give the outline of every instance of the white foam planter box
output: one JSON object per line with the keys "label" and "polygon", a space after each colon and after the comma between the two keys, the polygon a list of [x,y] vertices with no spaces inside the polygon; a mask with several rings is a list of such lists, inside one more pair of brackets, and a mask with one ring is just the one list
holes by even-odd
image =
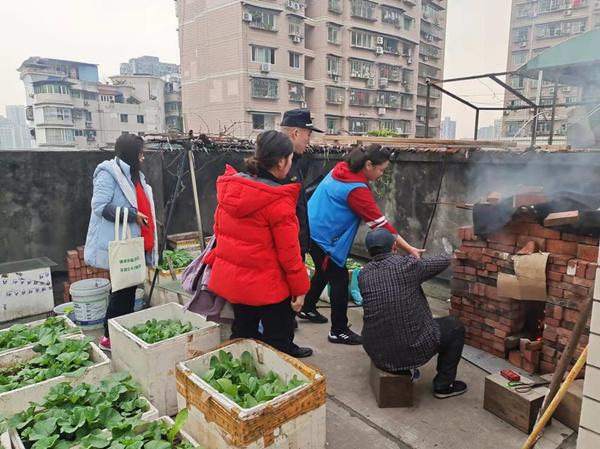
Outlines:
{"label": "white foam planter box", "polygon": [[[61,337],[68,336],[77,333],[81,333],[80,328],[76,325],[68,317],[64,316],[60,318],[65,321],[66,326],[71,329],[67,331],[69,333],[62,334]],[[0,356],[13,351],[21,349],[31,348],[38,343],[32,343],[27,345],[19,347],[14,348],[0,349]],[[28,327],[35,327],[41,325],[45,322],[45,319],[42,319],[23,324]],[[5,332],[6,332],[10,329],[8,328],[0,330],[0,335]]]}
{"label": "white foam planter box", "polygon": [[[184,427],[201,446],[212,449],[324,449],[326,441],[326,397],[325,378],[321,373],[296,359],[282,353],[263,343],[248,339],[226,342],[222,347],[193,359],[177,364],[177,398],[180,409],[186,407],[189,412],[189,417]],[[307,383],[269,401],[249,409],[244,409],[202,380],[200,376],[209,370],[211,357],[218,354],[220,348],[230,353],[238,359],[245,350],[251,353],[259,375],[265,375],[271,370],[278,374],[285,383],[289,382],[294,375]]]}
{"label": "white foam planter box", "polygon": [[[159,418],[156,409],[153,409],[153,411],[146,412],[141,418],[142,420],[150,422],[158,420],[165,421],[171,427],[174,423],[171,418],[164,416]],[[15,429],[11,429],[9,432],[10,443],[12,443],[12,448],[17,449],[26,449],[24,444],[18,433]],[[177,435],[181,441],[186,441],[191,442],[195,448],[199,445],[184,431],[180,431]],[[81,446],[75,445],[70,449],[77,449]],[[11,446],[8,446],[7,449],[11,449]],[[107,429],[105,432],[109,432]]]}
{"label": "white foam planter box", "polygon": [[[84,374],[79,377],[70,377],[62,375],[34,384],[25,386],[8,392],[0,393],[0,413],[4,416],[9,416],[19,412],[28,407],[30,402],[40,402],[49,392],[51,388],[62,382],[68,382],[74,385],[82,383],[97,384],[111,372],[111,360],[94,344],[90,342],[90,360],[95,363],[88,367]],[[0,369],[38,357],[40,354],[34,352],[32,348],[25,348],[0,355]],[[72,338],[80,339],[84,336],[73,336]]]}
{"label": "white foam planter box", "polygon": [[[180,304],[170,303],[108,320],[111,342],[112,360],[115,371],[127,371],[139,383],[142,392],[158,410],[161,415],[173,416],[177,413],[175,369],[177,362],[183,361],[210,350],[219,345],[220,341],[219,325],[208,321],[201,315],[187,311]],[[190,332],[152,344],[146,343],[127,329],[135,325],[141,324],[151,319],[163,320],[170,319],[191,322],[193,328]]]}

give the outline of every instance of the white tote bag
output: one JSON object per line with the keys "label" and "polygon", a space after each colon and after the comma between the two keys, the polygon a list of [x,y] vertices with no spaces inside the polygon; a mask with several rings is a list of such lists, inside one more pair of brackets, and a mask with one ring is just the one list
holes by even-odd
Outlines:
{"label": "white tote bag", "polygon": [[109,242],[108,250],[109,264],[112,292],[135,286],[144,283],[147,275],[144,248],[144,241],[143,237],[132,238],[127,220],[129,211],[128,208],[123,208],[123,222],[119,240],[119,226],[121,208],[117,206],[115,221],[115,236],[114,240]]}

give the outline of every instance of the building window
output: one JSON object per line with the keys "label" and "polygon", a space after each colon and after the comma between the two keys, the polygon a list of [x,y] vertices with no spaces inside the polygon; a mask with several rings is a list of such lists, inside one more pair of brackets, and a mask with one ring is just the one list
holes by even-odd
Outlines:
{"label": "building window", "polygon": [[72,113],[70,108],[54,107],[43,107],[44,121],[51,121],[72,122]]}
{"label": "building window", "polygon": [[440,70],[438,68],[424,64],[420,63],[422,64],[419,64],[419,76],[423,77],[428,78],[438,79]]}
{"label": "building window", "polygon": [[524,102],[520,99],[512,99],[509,104],[509,107],[513,108],[523,106],[524,104]]}
{"label": "building window", "polygon": [[512,64],[515,65],[520,65],[525,63],[528,59],[528,53],[527,51],[524,51],[520,52],[513,52],[512,55]]}
{"label": "building window", "polygon": [[289,35],[294,36],[304,37],[304,24],[303,20],[295,16],[289,15],[288,18],[288,29]]}
{"label": "building window", "polygon": [[251,45],[251,62],[264,63],[275,64],[275,48],[266,47]]}
{"label": "building window", "polygon": [[333,24],[327,24],[328,36],[328,42],[334,44],[340,44],[340,31],[341,27],[337,25]]}
{"label": "building window", "polygon": [[374,63],[370,61],[363,60],[357,59],[349,59],[350,71],[350,77],[353,78],[368,79],[374,77]]}
{"label": "building window", "polygon": [[554,22],[552,23],[548,23],[540,25],[536,25],[536,38],[540,39],[549,38],[560,36],[563,32],[563,22]]}
{"label": "building window", "polygon": [[349,89],[349,104],[352,106],[368,107],[373,106],[373,91],[364,90],[360,89],[355,89],[351,88],[353,89]]}
{"label": "building window", "polygon": [[69,128],[70,129],[56,128],[45,128],[46,144],[58,144],[56,145],[68,144],[74,142],[75,138],[74,130]]}
{"label": "building window", "polygon": [[113,95],[100,95],[100,101],[105,102],[115,103],[115,96]]}
{"label": "building window", "polygon": [[326,134],[338,134],[340,129],[341,121],[342,120],[338,117],[326,116]]}
{"label": "building window", "polygon": [[517,134],[521,129],[524,123],[520,122],[508,122],[506,126],[506,133],[508,137],[515,137]]}
{"label": "building window", "polygon": [[387,64],[378,64],[379,74],[379,78],[384,78],[392,82],[397,82],[401,81],[402,68],[400,66],[396,66]]}
{"label": "building window", "polygon": [[71,93],[71,97],[74,98],[81,98],[81,91],[76,90],[72,90]]}
{"label": "building window", "polygon": [[566,34],[576,34],[581,33],[586,31],[586,25],[587,19],[582,19],[577,21],[567,22],[565,25],[565,30],[564,30]]}
{"label": "building window", "polygon": [[342,13],[342,0],[328,0],[328,10],[335,13],[340,14]]}
{"label": "building window", "polygon": [[348,119],[349,125],[349,131],[354,134],[363,134],[367,132],[368,132],[368,119],[360,118],[350,118]]}
{"label": "building window", "polygon": [[563,0],[540,0],[538,4],[538,13],[545,13],[555,11],[563,8],[562,7]]}
{"label": "building window", "polygon": [[142,115],[137,115],[137,123],[140,124],[144,124],[144,116]]}
{"label": "building window", "polygon": [[379,122],[379,128],[382,130],[386,130],[398,133],[399,134],[408,134],[410,129],[410,121],[406,120],[381,119]]}
{"label": "building window", "polygon": [[409,16],[404,15],[404,29],[408,31],[412,30],[415,20],[415,19]]}
{"label": "building window", "polygon": [[376,3],[366,0],[351,0],[351,14],[352,16],[368,20],[375,20],[375,9],[377,5]]}
{"label": "building window", "polygon": [[399,99],[397,94],[393,92],[385,91],[377,92],[376,102],[376,106],[380,107],[393,108],[399,108]]}
{"label": "building window", "polygon": [[74,136],[77,137],[81,137],[85,136],[85,133],[83,129],[74,129]]}
{"label": "building window", "polygon": [[271,130],[275,129],[275,121],[276,115],[272,114],[252,113],[252,124],[254,130]]}
{"label": "building window", "polygon": [[413,110],[413,96],[411,95],[401,95],[400,102],[400,108],[403,110]]}
{"label": "building window", "polygon": [[568,96],[570,97],[566,97],[565,101],[567,104],[574,103],[575,103],[579,101],[577,96]]}
{"label": "building window", "polygon": [[305,102],[305,92],[304,85],[300,83],[292,82],[288,82],[288,98],[290,102]]}
{"label": "building window", "polygon": [[128,115],[126,114],[120,114],[120,119],[121,123],[128,123]]}
{"label": "building window", "polygon": [[97,100],[98,95],[94,92],[84,92],[84,100],[93,100],[93,101]]}
{"label": "building window", "polygon": [[270,10],[258,8],[248,8],[248,11],[251,15],[250,27],[265,30],[272,31],[276,31],[276,13]]}
{"label": "building window", "polygon": [[330,86],[326,86],[326,104],[334,104],[338,105],[343,104],[344,100],[344,89],[339,87]]}
{"label": "building window", "polygon": [[289,66],[293,68],[300,68],[301,66],[301,54],[299,53],[293,52],[289,52]]}
{"label": "building window", "polygon": [[90,111],[86,110],[84,111],[85,113],[85,120],[89,122],[93,121],[92,120],[92,113]]}
{"label": "building window", "polygon": [[368,32],[356,30],[351,30],[351,41],[352,39],[351,45],[354,47],[368,49],[374,49],[375,37],[374,35]]}
{"label": "building window", "polygon": [[400,54],[400,41],[396,39],[384,37],[383,40],[383,49],[385,53],[388,53],[398,55]]}
{"label": "building window", "polygon": [[388,6],[383,5],[381,6],[382,14],[382,22],[385,23],[392,24],[399,28],[402,26],[403,16],[403,11],[404,10]]}
{"label": "building window", "polygon": [[522,18],[529,17],[533,12],[533,4],[523,4],[521,5],[517,5],[516,12],[516,17],[518,18]]}
{"label": "building window", "polygon": [[61,94],[70,95],[70,88],[66,85],[54,83],[50,83],[48,84],[39,84],[34,86],[34,93],[37,94],[47,93],[50,94]]}
{"label": "building window", "polygon": [[253,98],[276,99],[278,98],[278,80],[274,79],[262,78],[251,78],[251,94]]}
{"label": "building window", "polygon": [[526,42],[530,39],[528,39],[529,27],[526,27],[522,28],[518,28],[514,30],[513,41],[513,43],[517,44]]}
{"label": "building window", "polygon": [[332,55],[328,55],[327,58],[327,71],[328,75],[341,75],[341,62],[342,58]]}
{"label": "building window", "polygon": [[522,77],[516,76],[512,76],[511,79],[510,83],[512,88],[517,89],[523,89],[524,87],[524,80]]}

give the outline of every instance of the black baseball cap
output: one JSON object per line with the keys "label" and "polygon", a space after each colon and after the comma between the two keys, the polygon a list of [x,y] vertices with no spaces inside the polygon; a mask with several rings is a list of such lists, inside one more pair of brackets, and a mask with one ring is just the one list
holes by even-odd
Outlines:
{"label": "black baseball cap", "polygon": [[378,228],[368,232],[365,240],[365,244],[370,254],[376,247],[384,251],[382,252],[389,252],[391,251],[395,241],[396,240],[393,234],[386,229],[382,228]]}
{"label": "black baseball cap", "polygon": [[309,129],[315,132],[321,133],[325,132],[313,126],[310,111],[311,110],[303,108],[299,108],[286,111],[283,116],[280,126],[287,127],[292,127]]}

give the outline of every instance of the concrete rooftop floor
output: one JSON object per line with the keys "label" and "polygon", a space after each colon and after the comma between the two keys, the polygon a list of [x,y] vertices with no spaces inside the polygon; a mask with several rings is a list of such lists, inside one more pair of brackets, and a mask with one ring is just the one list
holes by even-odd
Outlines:
{"label": "concrete rooftop floor", "polygon": [[[459,378],[468,384],[468,392],[462,396],[441,400],[434,398],[431,392],[431,382],[435,374],[435,357],[421,369],[421,378],[415,385],[415,405],[411,408],[378,408],[371,391],[368,381],[370,362],[362,347],[332,344],[327,341],[328,324],[317,324],[301,321],[295,340],[300,345],[313,347],[315,354],[304,361],[322,370],[326,376],[328,397],[327,412],[327,440],[329,449],[399,448],[404,449],[507,449],[520,448],[528,436],[483,409],[483,387],[487,372],[463,359],[459,369]],[[570,429],[555,421],[537,444],[537,449],[574,448],[574,435],[566,441],[573,433]],[[441,316],[447,314],[449,293],[446,287],[435,284],[430,284],[425,287],[434,315]],[[353,308],[348,310],[352,329],[359,333],[362,325],[362,308]],[[329,309],[322,308],[321,313],[329,314]]]}

